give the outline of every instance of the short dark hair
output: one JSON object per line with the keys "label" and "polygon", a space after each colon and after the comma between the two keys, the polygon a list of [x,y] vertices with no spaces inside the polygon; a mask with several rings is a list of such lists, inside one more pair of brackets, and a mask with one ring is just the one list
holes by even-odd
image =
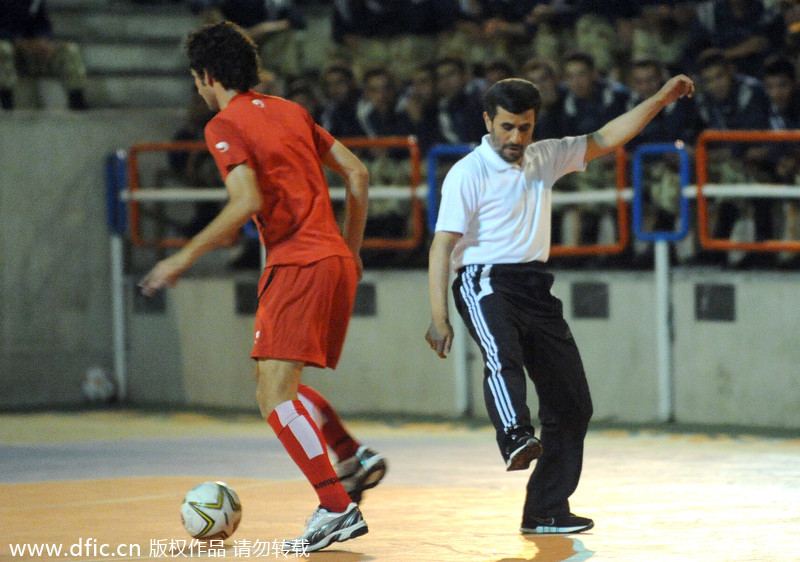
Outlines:
{"label": "short dark hair", "polygon": [[721,66],[724,67],[728,67],[732,64],[730,60],[723,50],[716,48],[710,48],[700,52],[697,63],[698,71],[702,72],[709,68]]}
{"label": "short dark hair", "polygon": [[446,56],[439,59],[435,62],[435,68],[437,69],[443,66],[447,65],[456,67],[461,74],[466,74],[468,69],[466,62],[462,58],[455,56]]}
{"label": "short dark hair", "polygon": [[492,121],[497,114],[497,108],[500,107],[512,114],[520,114],[533,109],[535,114],[539,112],[542,102],[539,91],[534,84],[526,80],[518,78],[509,78],[498,81],[489,88],[484,95],[484,109]]}
{"label": "short dark hair", "polygon": [[568,53],[567,53],[563,60],[563,65],[573,62],[577,62],[581,63],[589,69],[593,71],[596,67],[596,62],[594,56],[585,51],[573,51]]}
{"label": "short dark hair", "polygon": [[322,76],[326,77],[331,74],[340,74],[346,78],[349,82],[355,82],[356,77],[354,71],[350,68],[344,65],[340,64],[333,64],[325,69]]}
{"label": "short dark hair", "polygon": [[764,77],[775,76],[785,76],[794,82],[796,79],[796,69],[793,63],[788,57],[780,55],[774,55],[769,57],[764,61],[763,72]]}
{"label": "short dark hair", "polygon": [[224,86],[240,92],[248,91],[259,82],[259,71],[260,63],[255,43],[235,24],[226,21],[206,26],[189,34],[186,47],[190,68],[202,77],[204,71]]}
{"label": "short dark hair", "polygon": [[558,71],[553,63],[543,58],[534,57],[526,60],[521,69],[522,74],[538,70],[544,70],[548,77],[553,78],[558,77]]}

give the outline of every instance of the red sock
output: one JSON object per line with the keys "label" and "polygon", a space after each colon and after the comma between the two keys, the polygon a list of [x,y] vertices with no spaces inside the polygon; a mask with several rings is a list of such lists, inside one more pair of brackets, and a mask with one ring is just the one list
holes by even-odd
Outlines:
{"label": "red sock", "polygon": [[338,460],[346,459],[355,455],[361,444],[349,434],[338,415],[326,399],[314,389],[301,383],[298,387],[298,397],[302,400],[306,400],[319,410],[322,417],[322,422],[320,430],[326,444],[332,449]]}
{"label": "red sock", "polygon": [[286,450],[314,488],[319,497],[320,505],[331,512],[344,512],[351,501],[347,493],[338,479],[329,459],[318,429],[311,419],[306,409],[299,400],[280,403],[269,416],[267,420]]}

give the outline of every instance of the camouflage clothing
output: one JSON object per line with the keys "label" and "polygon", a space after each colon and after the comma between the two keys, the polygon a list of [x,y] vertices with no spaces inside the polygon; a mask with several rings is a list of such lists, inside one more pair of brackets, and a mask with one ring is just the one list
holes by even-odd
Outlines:
{"label": "camouflage clothing", "polygon": [[86,83],[86,69],[80,50],[76,44],[69,42],[52,42],[53,51],[51,56],[44,58],[25,48],[24,43],[20,44],[15,48],[11,42],[5,41],[0,41],[0,89],[12,90],[16,87],[20,75],[34,77],[56,77],[60,78],[65,88],[69,91],[85,89]]}

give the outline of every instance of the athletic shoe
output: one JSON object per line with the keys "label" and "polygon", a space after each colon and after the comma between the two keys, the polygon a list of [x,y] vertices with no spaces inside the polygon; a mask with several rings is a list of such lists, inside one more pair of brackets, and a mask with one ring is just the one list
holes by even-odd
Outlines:
{"label": "athletic shoe", "polygon": [[518,428],[513,429],[508,433],[504,449],[507,471],[523,470],[527,469],[532,461],[536,459],[541,455],[543,450],[540,442],[534,435],[532,428]]}
{"label": "athletic shoe", "polygon": [[364,491],[377,486],[384,476],[387,470],[387,464],[385,458],[379,453],[374,450],[362,445],[353,456],[336,464],[334,468],[343,486],[353,502],[357,503],[361,502]]}
{"label": "athletic shoe", "polygon": [[296,539],[283,541],[283,553],[313,552],[322,549],[334,542],[342,542],[368,533],[368,528],[356,503],[350,503],[345,511],[341,513],[331,512],[320,506],[312,514],[306,522],[306,530]]}
{"label": "athletic shoe", "polygon": [[594,522],[588,518],[582,517],[569,513],[569,514],[553,516],[548,518],[524,516],[520,530],[524,534],[562,534],[579,533],[590,529],[594,526]]}

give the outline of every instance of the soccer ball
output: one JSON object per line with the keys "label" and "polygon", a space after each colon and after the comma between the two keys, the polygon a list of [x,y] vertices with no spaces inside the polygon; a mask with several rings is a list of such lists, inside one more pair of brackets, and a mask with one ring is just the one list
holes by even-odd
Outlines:
{"label": "soccer ball", "polygon": [[216,539],[226,539],[234,533],[240,522],[242,515],[242,508],[238,495],[228,486],[223,482],[213,482],[209,481],[200,484],[191,489],[186,495],[181,506],[181,516],[185,529],[192,537],[205,540]]}

